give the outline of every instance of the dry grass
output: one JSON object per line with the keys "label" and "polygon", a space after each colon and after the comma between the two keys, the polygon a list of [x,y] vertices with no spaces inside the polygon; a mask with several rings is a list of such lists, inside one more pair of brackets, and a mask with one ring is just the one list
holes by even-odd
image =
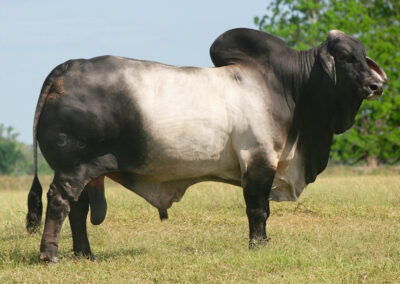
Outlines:
{"label": "dry grass", "polygon": [[[87,282],[91,283],[108,282],[116,283],[125,282],[148,283],[168,282],[243,283],[251,282],[262,283],[336,283],[340,282],[373,283],[400,283],[400,175],[341,176],[330,174],[321,177],[306,189],[298,203],[272,203],[272,214],[268,223],[268,230],[271,240],[266,248],[249,251],[247,247],[248,228],[241,188],[216,183],[202,183],[190,188],[182,200],[169,210],[170,221],[160,223],[157,211],[136,195],[111,182],[107,184],[107,197],[109,204],[109,211],[105,222],[99,226],[89,225],[89,236],[93,251],[99,260],[94,263],[73,257],[71,235],[68,221],[64,225],[60,242],[60,256],[64,258],[61,264],[47,266],[38,262],[40,235],[29,236],[24,229],[27,191],[31,182],[30,178],[0,178],[0,282],[45,282],[60,283]],[[50,177],[41,178],[44,189],[50,181]]]}

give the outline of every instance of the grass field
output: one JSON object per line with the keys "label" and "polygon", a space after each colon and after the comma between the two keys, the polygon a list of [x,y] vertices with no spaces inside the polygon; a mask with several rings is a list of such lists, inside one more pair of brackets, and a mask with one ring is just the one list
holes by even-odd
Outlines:
{"label": "grass field", "polygon": [[[400,283],[400,174],[377,174],[359,175],[331,173],[318,178],[317,182],[310,185],[296,203],[273,203],[267,229],[271,239],[267,247],[248,251],[248,228],[241,188],[215,183],[202,183],[190,188],[180,202],[173,205],[169,212],[170,219],[166,222],[159,222],[157,211],[139,197],[125,189],[108,180],[106,190],[109,208],[105,222],[99,226],[88,225],[89,237],[93,251],[97,257],[97,263],[73,257],[71,235],[68,220],[64,225],[60,240],[59,254],[63,259],[59,265],[44,265],[38,261],[40,235],[28,235],[24,228],[27,192],[32,178],[0,178],[0,283],[10,282],[93,283],[123,283],[127,282],[144,283],[201,283],[363,283]],[[44,189],[48,186],[50,178],[46,177],[41,179]]]}

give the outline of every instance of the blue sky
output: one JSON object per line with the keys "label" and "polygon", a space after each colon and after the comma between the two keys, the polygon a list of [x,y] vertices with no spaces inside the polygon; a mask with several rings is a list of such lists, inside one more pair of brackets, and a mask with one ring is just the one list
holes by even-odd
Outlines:
{"label": "blue sky", "polygon": [[32,132],[33,116],[41,86],[48,73],[58,64],[72,58],[88,58],[100,55],[109,54],[156,61],[174,65],[207,67],[212,65],[209,55],[209,47],[215,38],[228,29],[239,27],[256,28],[253,22],[254,16],[265,14],[268,0],[253,0],[249,1],[227,0],[180,1],[176,0],[160,1],[106,1],[102,0],[94,1],[47,1],[20,0],[12,1],[0,0],[0,123],[13,127],[20,133],[19,140],[26,143],[32,144]]}

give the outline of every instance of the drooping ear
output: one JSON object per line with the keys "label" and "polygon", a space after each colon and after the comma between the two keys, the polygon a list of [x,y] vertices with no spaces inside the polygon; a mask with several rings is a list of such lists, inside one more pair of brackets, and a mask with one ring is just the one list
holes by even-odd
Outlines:
{"label": "drooping ear", "polygon": [[333,56],[329,53],[327,49],[327,45],[322,45],[319,51],[319,60],[321,64],[324,71],[328,74],[331,79],[333,84],[336,85],[336,76],[335,61]]}

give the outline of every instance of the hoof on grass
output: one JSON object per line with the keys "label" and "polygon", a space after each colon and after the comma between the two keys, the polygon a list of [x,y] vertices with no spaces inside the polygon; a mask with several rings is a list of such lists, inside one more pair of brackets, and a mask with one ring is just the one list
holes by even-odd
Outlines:
{"label": "hoof on grass", "polygon": [[78,251],[80,252],[74,252],[75,257],[80,258],[86,258],[88,260],[95,262],[97,261],[96,256],[91,252],[84,252]]}
{"label": "hoof on grass", "polygon": [[270,238],[261,238],[257,239],[250,239],[249,244],[249,249],[251,250],[259,248],[263,248],[267,246],[269,239]]}
{"label": "hoof on grass", "polygon": [[55,264],[60,262],[61,260],[61,258],[56,257],[58,256],[53,256],[51,257],[44,253],[41,253],[40,256],[40,261],[44,262],[46,264]]}
{"label": "hoof on grass", "polygon": [[26,225],[26,229],[29,234],[35,234],[39,232],[40,230],[40,224],[41,224],[40,220],[31,220],[27,218]]}

